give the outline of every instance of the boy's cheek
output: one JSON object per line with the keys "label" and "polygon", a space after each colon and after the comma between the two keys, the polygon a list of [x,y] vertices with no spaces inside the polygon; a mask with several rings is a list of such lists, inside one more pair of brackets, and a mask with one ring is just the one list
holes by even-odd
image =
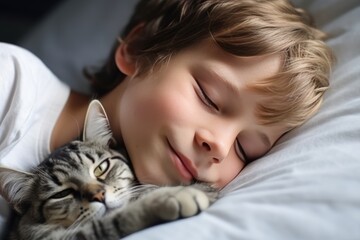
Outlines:
{"label": "boy's cheek", "polygon": [[166,93],[153,93],[156,94],[152,97],[146,98],[138,102],[138,107],[136,107],[136,116],[142,119],[152,119],[157,122],[162,122],[166,121],[175,122],[185,122],[195,114],[197,114],[192,110],[195,106],[191,103],[191,99],[175,92],[168,92]]}

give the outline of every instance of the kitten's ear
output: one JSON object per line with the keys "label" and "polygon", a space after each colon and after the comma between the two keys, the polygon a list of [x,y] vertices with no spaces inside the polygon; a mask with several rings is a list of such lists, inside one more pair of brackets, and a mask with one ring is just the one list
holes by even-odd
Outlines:
{"label": "kitten's ear", "polygon": [[90,141],[98,143],[103,146],[108,145],[110,140],[112,137],[112,133],[110,127],[109,121],[107,117],[106,113],[101,103],[97,100],[93,100],[89,105],[86,116],[85,121],[83,135],[83,141]]}
{"label": "kitten's ear", "polygon": [[31,186],[33,183],[33,175],[31,174],[4,167],[0,167],[0,194],[9,204],[13,206],[14,209],[20,213],[22,213],[23,207],[26,202],[31,191]]}

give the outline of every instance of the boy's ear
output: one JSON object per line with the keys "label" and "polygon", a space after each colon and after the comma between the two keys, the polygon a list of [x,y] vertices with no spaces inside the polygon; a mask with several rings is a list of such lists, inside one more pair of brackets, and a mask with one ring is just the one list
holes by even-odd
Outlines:
{"label": "boy's ear", "polygon": [[115,61],[117,66],[121,72],[128,76],[132,76],[135,74],[136,70],[136,59],[134,55],[134,51],[135,51],[133,44],[139,38],[141,33],[143,29],[144,24],[140,24],[135,27],[132,30],[120,44],[117,49],[115,53]]}
{"label": "boy's ear", "polygon": [[115,61],[118,68],[121,72],[128,76],[133,76],[136,70],[135,62],[129,54],[128,51],[128,44],[123,42],[122,42],[117,49],[115,55]]}

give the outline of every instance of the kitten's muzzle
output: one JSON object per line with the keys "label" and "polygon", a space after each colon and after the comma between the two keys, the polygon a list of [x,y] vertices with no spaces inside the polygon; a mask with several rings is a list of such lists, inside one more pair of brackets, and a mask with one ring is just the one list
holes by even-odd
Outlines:
{"label": "kitten's muzzle", "polygon": [[90,202],[94,202],[95,201],[104,203],[105,201],[105,189],[103,185],[97,184],[86,184],[83,188],[82,194],[82,198],[85,199],[86,199]]}

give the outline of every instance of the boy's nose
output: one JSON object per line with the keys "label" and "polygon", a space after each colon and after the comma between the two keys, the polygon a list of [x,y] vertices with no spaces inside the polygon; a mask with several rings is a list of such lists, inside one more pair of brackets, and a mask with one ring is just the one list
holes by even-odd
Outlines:
{"label": "boy's nose", "polygon": [[228,155],[230,150],[232,147],[234,140],[232,136],[231,135],[233,134],[225,134],[227,133],[223,132],[220,134],[216,134],[216,135],[207,130],[203,129],[197,131],[195,136],[197,144],[210,158],[213,163],[219,163],[223,161]]}

